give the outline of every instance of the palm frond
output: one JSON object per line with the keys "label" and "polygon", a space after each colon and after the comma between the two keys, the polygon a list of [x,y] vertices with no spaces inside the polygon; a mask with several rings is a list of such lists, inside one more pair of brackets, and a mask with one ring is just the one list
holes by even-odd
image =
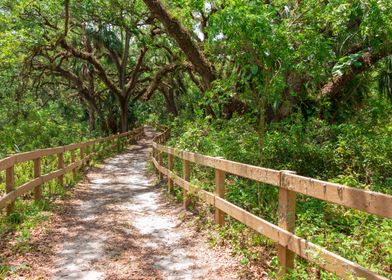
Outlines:
{"label": "palm frond", "polygon": [[392,102],[392,56],[388,56],[385,60],[383,67],[379,74],[379,79],[378,84],[379,88],[379,92],[386,97]]}

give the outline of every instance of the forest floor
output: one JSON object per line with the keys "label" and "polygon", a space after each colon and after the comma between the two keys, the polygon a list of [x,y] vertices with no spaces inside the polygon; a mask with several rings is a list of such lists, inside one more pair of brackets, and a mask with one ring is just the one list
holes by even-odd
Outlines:
{"label": "forest floor", "polygon": [[63,202],[60,212],[53,214],[47,226],[32,233],[29,252],[22,254],[15,254],[10,263],[16,267],[27,263],[29,269],[23,269],[13,275],[12,279],[153,279],[237,279],[240,268],[237,259],[232,256],[230,248],[220,246],[213,248],[208,244],[207,237],[199,232],[187,222],[187,216],[192,215],[168,200],[164,190],[155,185],[155,177],[148,174],[148,162],[153,131],[146,129],[147,138],[132,146],[123,153],[105,161],[101,167],[91,169],[84,180],[75,187],[72,198]]}

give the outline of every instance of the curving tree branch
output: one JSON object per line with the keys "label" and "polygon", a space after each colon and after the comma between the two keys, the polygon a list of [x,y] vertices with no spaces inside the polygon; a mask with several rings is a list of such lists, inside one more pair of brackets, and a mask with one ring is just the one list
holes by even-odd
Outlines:
{"label": "curving tree branch", "polygon": [[206,58],[203,53],[196,45],[191,38],[191,36],[187,30],[183,27],[179,21],[170,15],[170,14],[159,0],[143,0],[149,9],[152,15],[158,19],[164,26],[168,33],[177,43],[189,60],[193,65],[195,69],[202,78],[204,86],[207,90],[210,88],[213,81],[217,78],[215,70],[208,60]]}
{"label": "curving tree branch", "polygon": [[326,98],[334,98],[341,94],[343,90],[347,85],[351,81],[358,75],[363,73],[370,69],[374,65],[381,60],[392,54],[392,49],[384,49],[378,52],[373,52],[365,51],[362,55],[358,60],[361,64],[358,68],[352,64],[342,75],[338,75],[334,76],[323,85],[317,97],[317,101]]}

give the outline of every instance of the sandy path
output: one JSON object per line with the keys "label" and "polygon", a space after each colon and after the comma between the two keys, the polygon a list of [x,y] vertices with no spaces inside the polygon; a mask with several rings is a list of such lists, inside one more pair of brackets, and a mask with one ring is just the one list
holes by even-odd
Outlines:
{"label": "sandy path", "polygon": [[58,228],[62,240],[55,258],[54,279],[235,279],[237,267],[232,257],[226,252],[218,252],[208,246],[205,239],[192,229],[181,223],[177,216],[184,210],[168,203],[161,189],[154,185],[154,178],[147,175],[147,168],[153,131],[147,128],[146,132],[147,140],[142,140],[137,145],[130,147],[127,152],[105,161],[104,167],[89,172],[85,181],[77,190],[75,201]]}

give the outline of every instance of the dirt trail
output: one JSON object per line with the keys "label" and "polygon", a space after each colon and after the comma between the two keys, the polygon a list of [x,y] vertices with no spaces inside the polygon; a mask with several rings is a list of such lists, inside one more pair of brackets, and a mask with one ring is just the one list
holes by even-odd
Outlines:
{"label": "dirt trail", "polygon": [[55,271],[52,278],[57,279],[236,279],[237,265],[229,253],[216,251],[208,246],[205,239],[192,229],[181,223],[178,217],[183,210],[168,203],[161,189],[155,186],[153,177],[148,176],[147,171],[151,142],[154,132],[146,127],[146,138],[120,155],[105,161],[104,167],[89,172],[84,183],[77,188],[76,196],[66,216],[60,224],[57,231],[60,236],[61,243],[54,258]]}

